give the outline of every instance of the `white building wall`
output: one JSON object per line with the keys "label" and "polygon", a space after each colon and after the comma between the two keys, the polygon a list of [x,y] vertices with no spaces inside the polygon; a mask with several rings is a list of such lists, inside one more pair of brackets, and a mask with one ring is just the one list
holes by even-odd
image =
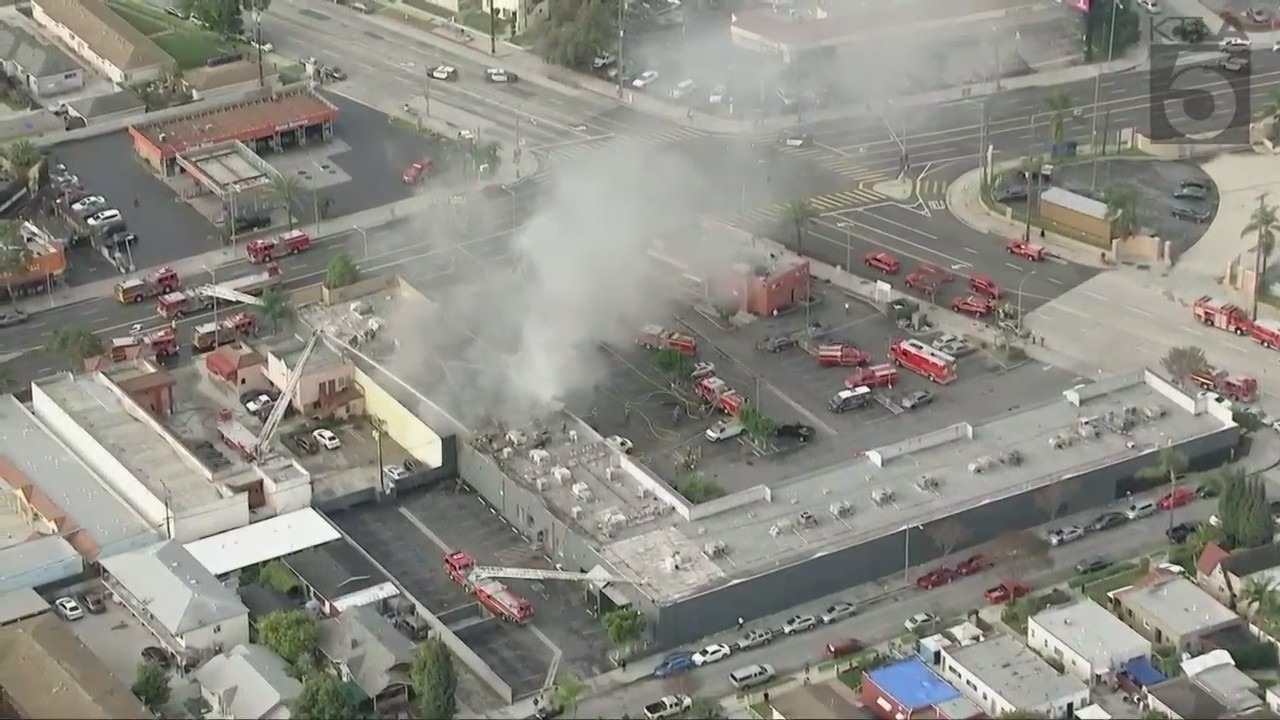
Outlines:
{"label": "white building wall", "polygon": [[37,2],[31,4],[32,18],[84,60],[94,69],[116,83],[128,83],[145,81],[158,78],[164,73],[164,68],[158,65],[128,71],[118,67],[99,55],[73,32],[46,14]]}
{"label": "white building wall", "polygon": [[47,97],[71,92],[81,89],[84,84],[83,71],[77,69],[60,74],[42,77],[37,77],[23,72],[23,77],[25,77],[30,91],[38,97]]}
{"label": "white building wall", "polygon": [[[1098,657],[1098,667],[1084,654],[1069,646],[1040,625],[1033,618],[1028,621],[1027,645],[1034,651],[1046,659],[1061,663],[1067,673],[1090,685],[1098,683],[1101,676],[1121,668],[1122,664],[1135,657],[1150,655],[1153,650],[1149,641],[1131,632],[1133,643],[1130,647],[1119,651],[1119,655],[1108,654],[1105,660]],[[1114,642],[1117,638],[1108,638],[1108,642]]]}
{"label": "white building wall", "polygon": [[310,507],[312,500],[313,489],[310,474],[305,472],[299,477],[288,481],[280,482],[268,478],[263,480],[263,488],[268,506],[273,510],[275,515],[282,515]]}
{"label": "white building wall", "polygon": [[1004,698],[997,689],[989,685],[976,675],[956,662],[947,651],[942,651],[942,673],[944,678],[992,717],[1023,711],[1045,714],[1052,718],[1065,717],[1068,705],[1075,709],[1087,706],[1090,702],[1090,693],[1087,686],[1073,694],[1033,707],[1017,707]]}
{"label": "white building wall", "polygon": [[248,525],[250,521],[248,493],[232,493],[226,496],[199,506],[177,509],[174,513],[172,539],[183,543],[198,540],[216,534]]}
{"label": "white building wall", "polygon": [[249,643],[249,618],[247,612],[238,617],[216,624],[198,628],[177,638],[178,642],[187,650],[200,650],[217,648],[223,651],[231,649],[237,645]]}
{"label": "white building wall", "polygon": [[82,428],[51,398],[41,390],[38,383],[32,383],[32,409],[37,418],[59,439],[153,527],[159,528],[167,537],[167,529],[172,526],[171,518],[162,499],[157,497],[105,448],[95,440]]}

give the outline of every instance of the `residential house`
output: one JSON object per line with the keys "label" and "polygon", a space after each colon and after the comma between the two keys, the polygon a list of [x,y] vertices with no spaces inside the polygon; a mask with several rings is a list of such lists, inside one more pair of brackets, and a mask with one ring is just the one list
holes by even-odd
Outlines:
{"label": "residential house", "polygon": [[1248,718],[1252,720],[1272,720],[1280,717],[1268,706],[1258,683],[1231,664],[1220,664],[1194,674],[1169,680],[1148,688],[1146,695],[1148,708],[1155,713],[1176,720],[1212,720],[1231,718]]}
{"label": "residential house", "polygon": [[213,654],[249,642],[249,612],[233,591],[224,586],[177,541],[165,541],[141,550],[117,555],[102,562],[104,584],[170,651],[183,660],[198,662]]}
{"label": "residential house", "polygon": [[31,0],[32,19],[83,58],[88,65],[114,82],[124,84],[148,81],[177,72],[177,62],[145,35],[113,11],[104,0]]}
{"label": "residential house", "polygon": [[231,385],[238,392],[245,392],[251,390],[264,390],[272,386],[265,376],[266,365],[264,357],[252,348],[242,343],[234,343],[220,347],[207,355],[202,367],[210,376],[218,381]]}
{"label": "residential house", "polygon": [[238,645],[226,652],[213,657],[196,671],[195,677],[200,686],[202,697],[216,716],[228,720],[287,720],[290,716],[289,704],[301,694],[302,684],[290,675],[287,663],[264,646]]}
{"label": "residential house", "polygon": [[1027,627],[1027,643],[1030,648],[1045,658],[1062,665],[1064,671],[1091,685],[1104,681],[1134,658],[1149,657],[1152,652],[1151,642],[1126,625],[1111,613],[1089,598],[1073,604],[1046,609],[1029,619]]}
{"label": "residential house", "polygon": [[772,720],[847,720],[870,719],[876,717],[861,703],[857,692],[840,680],[833,679],[820,683],[800,685],[784,692],[774,692],[766,703],[771,710]]}
{"label": "residential house", "polygon": [[49,612],[0,627],[0,718],[50,718],[94,720],[100,718],[150,718],[155,717],[135,697],[128,686],[118,678],[71,631],[66,624]]}
{"label": "residential house", "polygon": [[22,29],[0,22],[0,56],[3,60],[4,74],[26,89],[33,97],[42,98],[75,91],[84,86],[84,70],[78,63],[59,47],[37,39]]}
{"label": "residential house", "polygon": [[414,644],[398,631],[373,606],[363,605],[346,610],[336,617],[321,621],[318,631],[318,648],[338,668],[341,679],[358,689],[376,705],[379,700],[407,691],[411,683],[410,671],[415,655]]}
{"label": "residential house", "polygon": [[86,125],[106,123],[145,113],[147,104],[135,93],[125,88],[112,93],[76,99],[66,103],[67,110],[72,117],[80,119]]}
{"label": "residential house", "polygon": [[[323,344],[317,344],[309,358],[291,401],[296,411],[308,417],[319,415],[342,418],[360,415],[365,411],[364,397],[354,380],[354,365]],[[271,383],[282,391],[288,384],[290,375],[305,344],[299,341],[283,349],[273,349],[268,353],[266,374]]]}
{"label": "residential house", "polygon": [[1242,591],[1252,580],[1271,586],[1280,585],[1280,545],[1269,544],[1260,547],[1240,550],[1219,555],[1212,550],[1216,545],[1207,546],[1200,557],[1206,561],[1197,565],[1197,573],[1200,585],[1226,606],[1234,606]]}
{"label": "residential house", "polygon": [[537,0],[482,0],[481,7],[485,13],[494,12],[497,18],[512,26],[513,32],[518,34],[528,29],[529,23],[535,7],[539,4]]}
{"label": "residential house", "polygon": [[231,96],[239,97],[244,93],[259,87],[274,88],[279,75],[272,64],[261,67],[256,63],[243,60],[211,67],[206,67],[194,69],[184,74],[183,82],[195,100],[205,100]]}
{"label": "residential house", "polygon": [[1139,585],[1113,593],[1118,616],[1129,625],[1157,645],[1170,646],[1180,653],[1198,654],[1203,648],[1203,641],[1206,637],[1230,628],[1243,625],[1243,619],[1189,580],[1182,577],[1155,578],[1149,585]]}
{"label": "residential house", "polygon": [[942,676],[991,716],[1025,711],[1045,714],[1051,717],[1070,717],[1076,709],[1090,704],[1090,689],[1074,676],[1062,674],[1017,639],[1007,636],[997,636],[968,646],[946,648],[942,650]]}

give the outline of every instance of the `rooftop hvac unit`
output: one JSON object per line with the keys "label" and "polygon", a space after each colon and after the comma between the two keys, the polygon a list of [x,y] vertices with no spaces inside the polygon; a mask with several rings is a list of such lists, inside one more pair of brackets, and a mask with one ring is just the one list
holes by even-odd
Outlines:
{"label": "rooftop hvac unit", "polygon": [[885,488],[872,491],[872,500],[874,504],[881,507],[893,503],[895,499],[895,494],[893,490]]}
{"label": "rooftop hvac unit", "polygon": [[969,472],[973,474],[981,474],[992,468],[995,464],[995,460],[989,456],[982,456],[969,463],[968,468]]}
{"label": "rooftop hvac unit", "polygon": [[816,527],[818,524],[818,519],[809,511],[802,511],[798,517],[799,524],[803,527],[808,528]]}
{"label": "rooftop hvac unit", "polygon": [[604,529],[611,534],[625,527],[627,523],[627,516],[615,511],[606,514],[603,523]]}
{"label": "rooftop hvac unit", "polygon": [[1097,417],[1087,417],[1078,419],[1077,427],[1077,431],[1080,436],[1084,438],[1097,438],[1100,434],[1100,430]]}
{"label": "rooftop hvac unit", "polygon": [[579,482],[571,485],[571,492],[574,497],[585,502],[589,502],[593,500],[593,493],[589,485],[584,482]]}
{"label": "rooftop hvac unit", "polygon": [[513,449],[510,447],[505,447],[500,450],[499,454],[500,458],[504,460],[508,460],[512,458],[513,454]]}
{"label": "rooftop hvac unit", "polygon": [[1166,415],[1166,410],[1161,406],[1147,406],[1142,409],[1143,416],[1148,420],[1153,420],[1161,418]]}
{"label": "rooftop hvac unit", "polygon": [[535,466],[542,467],[546,466],[551,461],[551,456],[549,452],[543,449],[535,449],[530,451],[529,456],[530,460]]}
{"label": "rooftop hvac unit", "polygon": [[831,515],[837,518],[844,518],[853,515],[853,507],[851,503],[847,501],[841,501],[836,503],[831,504],[828,509]]}
{"label": "rooftop hvac unit", "polygon": [[679,552],[674,552],[664,560],[664,565],[669,572],[674,572],[680,570],[682,566],[682,558]]}
{"label": "rooftop hvac unit", "polygon": [[580,506],[573,506],[571,509],[571,515],[575,521],[581,521],[585,513],[584,509]]}
{"label": "rooftop hvac unit", "polygon": [[792,529],[791,521],[783,519],[776,522],[770,527],[769,534],[774,537],[778,537]]}
{"label": "rooftop hvac unit", "polygon": [[727,550],[727,546],[723,541],[717,540],[704,545],[703,552],[706,557],[710,559],[715,559],[725,557]]}
{"label": "rooftop hvac unit", "polygon": [[610,467],[606,469],[606,478],[611,482],[620,482],[625,473],[621,468],[615,467]]}
{"label": "rooftop hvac unit", "polygon": [[1072,436],[1066,433],[1060,433],[1048,439],[1050,446],[1055,449],[1064,449],[1069,447],[1073,444],[1073,440]]}
{"label": "rooftop hvac unit", "polygon": [[1003,464],[1015,467],[1021,466],[1025,458],[1021,451],[1013,450],[1008,452],[1004,453],[999,456],[999,461]]}
{"label": "rooftop hvac unit", "polygon": [[652,494],[650,490],[647,486],[641,485],[637,485],[635,488],[635,493],[637,498],[645,499],[650,498]]}
{"label": "rooftop hvac unit", "polygon": [[551,476],[554,477],[557,482],[563,484],[571,479],[572,475],[571,471],[567,468],[563,466],[558,466],[551,469]]}
{"label": "rooftop hvac unit", "polygon": [[927,493],[935,493],[939,492],[941,485],[941,481],[935,477],[926,475],[921,478],[915,486],[919,491]]}
{"label": "rooftop hvac unit", "polygon": [[545,492],[547,487],[549,483],[548,478],[544,476],[540,476],[535,478],[534,482],[536,489],[540,492]]}

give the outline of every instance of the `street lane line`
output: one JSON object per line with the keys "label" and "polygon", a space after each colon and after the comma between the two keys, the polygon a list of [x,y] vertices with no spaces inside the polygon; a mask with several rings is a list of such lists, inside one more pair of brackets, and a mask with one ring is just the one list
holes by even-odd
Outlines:
{"label": "street lane line", "polygon": [[1023,267],[1006,261],[1005,265],[1008,267],[1020,272],[1023,270]]}
{"label": "street lane line", "polygon": [[[964,261],[930,247],[913,242],[859,222],[855,220],[849,220],[851,225],[879,234],[893,241],[942,258],[952,262],[960,263]],[[898,250],[898,248],[884,242],[877,241],[855,233],[850,234],[872,244],[892,250]],[[842,230],[848,230],[848,228],[840,228],[824,221],[819,220],[816,224],[821,224],[838,233]]]}
{"label": "street lane line", "polygon": [[1082,292],[1085,294],[1102,301],[1107,302],[1110,300],[1104,296],[1089,290],[1083,290]]}
{"label": "street lane line", "polygon": [[922,236],[936,241],[939,237],[919,229],[877,214],[872,214],[869,216],[874,217],[878,220],[894,225],[918,234]]}
{"label": "street lane line", "polygon": [[1132,306],[1127,306],[1127,309],[1133,313],[1148,317],[1153,317],[1152,313],[1136,307]]}
{"label": "street lane line", "polygon": [[[1055,278],[1046,276],[1045,279],[1052,283],[1059,285],[1064,285],[1061,281]],[[1064,263],[1065,265],[1065,260]]]}
{"label": "street lane line", "polygon": [[966,251],[975,255],[979,255],[980,253],[972,248],[964,247],[963,249]]}

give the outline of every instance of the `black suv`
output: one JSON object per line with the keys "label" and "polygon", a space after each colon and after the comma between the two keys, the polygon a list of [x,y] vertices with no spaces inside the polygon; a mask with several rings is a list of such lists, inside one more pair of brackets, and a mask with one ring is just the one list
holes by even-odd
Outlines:
{"label": "black suv", "polygon": [[778,437],[797,439],[801,443],[808,442],[815,434],[815,430],[813,427],[799,423],[787,423],[776,426],[775,433]]}
{"label": "black suv", "polygon": [[1183,544],[1192,533],[1196,531],[1196,525],[1189,523],[1182,523],[1169,528],[1166,532],[1166,536],[1171,543],[1178,544]]}
{"label": "black suv", "polygon": [[269,214],[254,214],[235,217],[233,222],[234,230],[237,234],[268,228],[271,224],[271,218]]}

